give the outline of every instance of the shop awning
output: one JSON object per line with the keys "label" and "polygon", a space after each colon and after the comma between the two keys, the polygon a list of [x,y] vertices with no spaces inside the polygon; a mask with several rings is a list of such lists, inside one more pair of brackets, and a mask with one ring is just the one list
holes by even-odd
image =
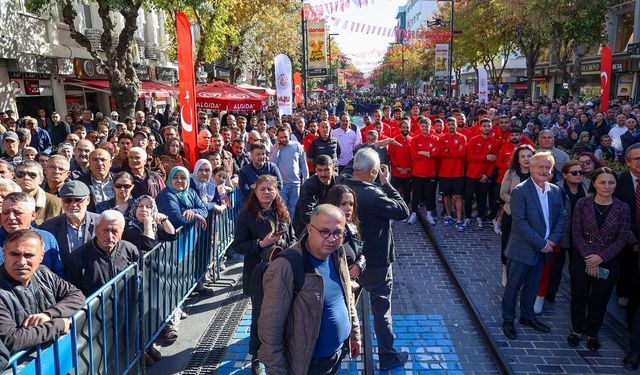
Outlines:
{"label": "shop awning", "polygon": [[[158,98],[164,98],[172,96],[177,96],[179,92],[178,88],[154,81],[141,81],[140,97],[151,96]],[[98,91],[111,94],[109,80],[98,80],[80,79],[68,78],[65,83],[84,88]]]}
{"label": "shop awning", "polygon": [[512,83],[511,86],[514,90],[527,90],[528,88],[528,84],[526,83]]}

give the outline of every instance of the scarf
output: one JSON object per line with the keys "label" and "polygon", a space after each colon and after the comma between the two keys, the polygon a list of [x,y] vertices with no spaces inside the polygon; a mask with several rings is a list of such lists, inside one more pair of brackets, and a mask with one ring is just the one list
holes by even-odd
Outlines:
{"label": "scarf", "polygon": [[206,159],[199,159],[196,163],[193,171],[194,177],[192,180],[200,197],[203,201],[208,202],[212,201],[215,195],[216,190],[217,186],[211,177],[208,181],[202,182],[197,177],[199,171],[203,166],[207,166],[212,169],[210,162]]}
{"label": "scarf", "polygon": [[[177,196],[179,201],[189,208],[190,202],[188,196],[189,183],[190,179],[190,175],[189,171],[185,168],[180,166],[176,166],[171,169],[168,175],[166,186],[172,192]],[[173,177],[178,173],[182,173],[186,179],[186,188],[184,191],[178,192],[175,188],[172,183]]]}
{"label": "scarf", "polygon": [[[142,232],[144,227],[143,223],[138,220],[136,214],[137,209],[140,203],[143,199],[147,198],[151,201],[152,205],[152,216],[158,213],[157,205],[156,204],[154,198],[148,195],[143,195],[134,200],[133,204],[130,206],[132,209],[128,211],[128,217],[130,220],[130,224],[136,227]],[[157,227],[154,220],[152,226],[154,232],[157,232]]]}

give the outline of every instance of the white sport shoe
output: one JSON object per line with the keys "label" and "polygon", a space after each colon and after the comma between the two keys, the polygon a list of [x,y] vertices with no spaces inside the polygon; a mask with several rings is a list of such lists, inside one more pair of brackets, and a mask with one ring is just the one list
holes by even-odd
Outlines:
{"label": "white sport shoe", "polygon": [[477,229],[483,229],[483,222],[481,218],[479,217],[476,218],[476,223]]}
{"label": "white sport shoe", "polygon": [[417,216],[415,212],[413,214],[412,212],[408,220],[408,224],[412,224],[411,225],[415,224],[417,220]]}
{"label": "white sport shoe", "polygon": [[493,219],[492,221],[494,232],[497,234],[502,234],[501,229],[501,222],[496,219]]}
{"label": "white sport shoe", "polygon": [[506,265],[502,265],[502,270],[501,283],[502,287],[506,287],[507,281],[507,272]]}
{"label": "white sport shoe", "polygon": [[537,296],[534,305],[534,313],[537,314],[541,313],[542,311],[545,300],[543,296]]}
{"label": "white sport shoe", "polygon": [[431,213],[432,212],[427,212],[425,218],[429,225],[433,226],[437,223],[436,222],[433,217]]}
{"label": "white sport shoe", "polygon": [[464,218],[463,224],[464,228],[470,227],[469,226],[471,222],[471,219],[470,218],[466,218],[465,220]]}
{"label": "white sport shoe", "polygon": [[629,299],[625,297],[619,297],[617,302],[619,306],[623,307],[627,307],[628,305]]}

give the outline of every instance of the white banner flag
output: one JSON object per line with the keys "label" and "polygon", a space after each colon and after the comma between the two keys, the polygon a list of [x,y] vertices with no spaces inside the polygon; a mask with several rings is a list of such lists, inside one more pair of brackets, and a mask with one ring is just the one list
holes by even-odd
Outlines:
{"label": "white banner flag", "polygon": [[481,67],[478,70],[478,95],[480,102],[485,101],[483,102],[488,103],[488,87],[487,72],[485,68]]}
{"label": "white banner flag", "polygon": [[449,44],[435,44],[435,77],[438,78],[444,79],[449,77],[448,70]]}
{"label": "white banner flag", "polygon": [[292,115],[293,111],[292,88],[292,70],[290,58],[284,54],[280,54],[275,57],[274,65],[275,64],[276,91],[278,108],[280,116],[285,115]]}

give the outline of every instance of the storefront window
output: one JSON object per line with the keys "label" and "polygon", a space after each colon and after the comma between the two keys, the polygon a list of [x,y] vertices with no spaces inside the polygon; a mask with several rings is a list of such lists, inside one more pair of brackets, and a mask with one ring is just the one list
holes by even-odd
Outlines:
{"label": "storefront window", "polygon": [[633,34],[634,16],[633,12],[618,15],[617,25],[616,32],[614,53],[625,52],[628,44],[632,41]]}

